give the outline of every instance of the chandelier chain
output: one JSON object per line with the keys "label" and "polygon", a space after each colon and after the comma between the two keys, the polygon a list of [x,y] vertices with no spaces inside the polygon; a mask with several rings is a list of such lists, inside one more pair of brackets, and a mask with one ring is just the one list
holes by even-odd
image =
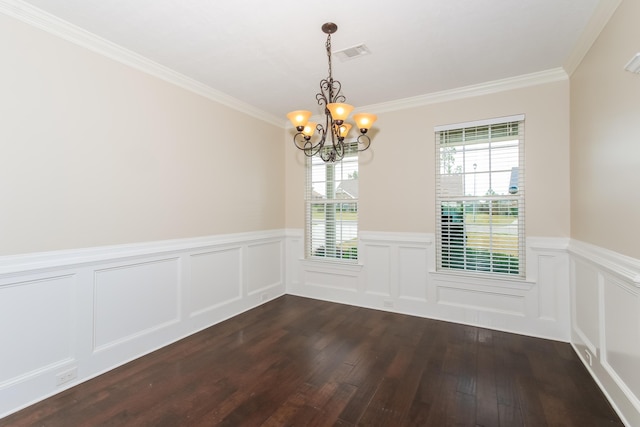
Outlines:
{"label": "chandelier chain", "polygon": [[328,58],[328,79],[331,83],[332,79],[332,65],[331,44],[331,34],[328,34],[326,43],[325,45]]}

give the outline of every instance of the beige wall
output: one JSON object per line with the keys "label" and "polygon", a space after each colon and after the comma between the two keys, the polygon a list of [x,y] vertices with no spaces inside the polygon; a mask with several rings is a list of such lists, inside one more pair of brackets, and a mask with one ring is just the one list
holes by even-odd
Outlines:
{"label": "beige wall", "polygon": [[636,0],[624,0],[571,78],[571,237],[589,243],[636,258],[640,258],[640,225],[640,197],[637,192],[640,181],[640,76],[624,71],[624,66],[640,49],[640,27],[637,22],[640,12],[640,3]]}
{"label": "beige wall", "polygon": [[[360,229],[368,231],[411,232],[435,232],[434,155],[434,126],[521,114],[525,114],[526,226],[528,236],[569,237],[569,81],[564,81],[541,85],[399,111],[380,114],[377,123],[378,132],[374,136],[371,150],[361,153],[360,168]],[[289,135],[287,136],[287,228],[300,228],[304,227],[304,212],[302,200],[304,187],[304,157],[294,148]]]}
{"label": "beige wall", "polygon": [[148,241],[280,228],[284,226],[284,185],[282,129],[261,121],[48,34],[0,14],[0,119],[0,255]]}

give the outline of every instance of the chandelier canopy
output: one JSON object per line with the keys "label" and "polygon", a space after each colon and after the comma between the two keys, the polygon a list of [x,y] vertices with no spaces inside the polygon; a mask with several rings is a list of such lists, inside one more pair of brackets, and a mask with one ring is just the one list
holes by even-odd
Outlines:
{"label": "chandelier canopy", "polygon": [[[333,162],[341,160],[344,156],[346,149],[345,139],[353,125],[345,122],[354,107],[345,103],[346,98],[341,92],[341,84],[338,80],[334,80],[332,74],[331,49],[331,35],[337,31],[337,25],[333,23],[325,23],[322,27],[322,31],[328,36],[325,45],[328,61],[328,77],[320,81],[320,92],[316,94],[317,104],[324,106],[325,120],[325,125],[309,121],[312,115],[311,111],[303,110],[291,111],[287,116],[295,128],[297,132],[294,136],[294,144],[309,157],[317,155],[325,162]],[[369,148],[371,141],[367,133],[371,126],[377,118],[375,114],[360,113],[354,114],[353,118],[360,133],[357,138],[358,151],[363,151]],[[314,139],[314,134],[317,129],[318,133]]]}

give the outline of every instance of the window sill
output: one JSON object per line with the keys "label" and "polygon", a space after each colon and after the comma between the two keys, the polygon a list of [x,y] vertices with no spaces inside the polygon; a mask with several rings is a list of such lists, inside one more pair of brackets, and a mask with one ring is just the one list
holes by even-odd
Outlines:
{"label": "window sill", "polygon": [[316,269],[321,267],[327,269],[347,271],[352,272],[360,272],[364,265],[358,262],[354,262],[342,261],[335,259],[318,259],[300,258],[299,261],[302,266],[306,268]]}
{"label": "window sill", "polygon": [[478,285],[516,289],[523,289],[527,290],[532,288],[535,286],[535,282],[529,281],[525,278],[520,276],[513,276],[513,277],[494,274],[481,274],[470,272],[463,272],[438,270],[430,272],[430,275],[434,278],[438,280],[450,282],[459,282],[463,280],[467,283]]}

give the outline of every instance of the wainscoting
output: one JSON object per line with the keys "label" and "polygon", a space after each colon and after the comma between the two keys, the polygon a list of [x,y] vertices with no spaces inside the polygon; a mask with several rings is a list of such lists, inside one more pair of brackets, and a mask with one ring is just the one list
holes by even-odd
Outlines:
{"label": "wainscoting", "polygon": [[527,238],[526,280],[493,279],[436,272],[433,234],[360,232],[359,264],[315,262],[303,259],[303,231],[286,229],[181,240],[6,257],[0,257],[0,337],[4,349],[0,371],[0,418],[28,405],[279,296],[285,293],[569,342],[627,426],[640,423],[640,262],[585,243],[553,238]]}
{"label": "wainscoting", "polygon": [[568,239],[528,239],[527,274],[526,280],[500,279],[436,272],[435,263],[434,236],[430,234],[360,232],[359,265],[308,261],[303,259],[303,231],[289,230],[287,240],[287,291],[291,294],[467,324],[540,337],[566,341],[570,339],[569,290],[569,259],[567,251]]}
{"label": "wainscoting", "polygon": [[627,426],[640,426],[640,261],[591,245],[573,240],[568,248],[571,255],[572,323],[572,344],[585,365],[615,408]]}
{"label": "wainscoting", "polygon": [[0,417],[79,383],[198,331],[284,294],[285,232],[278,230],[132,245],[7,257],[0,258],[0,337],[3,349],[0,367]]}

